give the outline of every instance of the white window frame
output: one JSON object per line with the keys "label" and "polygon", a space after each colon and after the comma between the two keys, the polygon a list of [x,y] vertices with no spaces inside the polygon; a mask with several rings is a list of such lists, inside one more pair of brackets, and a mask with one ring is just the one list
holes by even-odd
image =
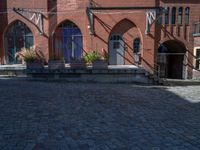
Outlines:
{"label": "white window frame", "polygon": [[200,70],[200,66],[199,64],[199,68],[196,68],[197,64],[197,61],[198,59],[200,64],[200,58],[197,59],[196,57],[197,55],[197,51],[200,51],[200,47],[195,47],[194,50],[194,57],[195,55],[194,65],[195,69]]}

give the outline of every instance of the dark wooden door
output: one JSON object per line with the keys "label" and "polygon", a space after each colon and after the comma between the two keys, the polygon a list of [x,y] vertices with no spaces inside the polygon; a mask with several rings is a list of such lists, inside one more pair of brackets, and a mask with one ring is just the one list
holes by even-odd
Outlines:
{"label": "dark wooden door", "polygon": [[183,77],[183,67],[184,55],[171,55],[169,56],[168,69],[168,78],[177,79],[182,79]]}

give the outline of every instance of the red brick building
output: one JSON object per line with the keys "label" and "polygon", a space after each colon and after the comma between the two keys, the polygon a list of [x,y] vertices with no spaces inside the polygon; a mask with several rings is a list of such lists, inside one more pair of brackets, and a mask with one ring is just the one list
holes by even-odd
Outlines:
{"label": "red brick building", "polygon": [[109,59],[109,64],[114,65],[140,65],[151,72],[158,73],[161,77],[187,79],[197,76],[200,68],[200,39],[200,26],[198,23],[200,20],[200,0],[194,0],[128,0],[124,1],[120,0],[30,0],[26,1],[22,0],[1,0],[0,5],[0,42],[1,64],[11,64],[20,63],[15,57],[15,53],[23,47],[28,47],[35,45],[43,54],[47,61],[54,58],[57,54],[63,54],[66,63],[69,63],[73,58],[79,59],[87,52],[91,50],[96,50],[100,52],[102,48],[108,51]]}

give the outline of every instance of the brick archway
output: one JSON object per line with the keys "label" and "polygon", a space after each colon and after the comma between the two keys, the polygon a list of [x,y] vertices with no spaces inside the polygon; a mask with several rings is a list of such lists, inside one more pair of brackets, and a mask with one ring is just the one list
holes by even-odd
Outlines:
{"label": "brick archway", "polygon": [[163,43],[162,43],[158,49],[158,61],[160,76],[166,78],[179,79],[183,79],[185,76],[186,70],[186,66],[184,65],[186,60],[186,46],[181,42],[173,40],[169,40]]}
{"label": "brick archway", "polygon": [[[136,54],[134,54],[134,40],[138,38],[140,39],[142,45],[142,34],[138,28],[135,23],[128,19],[124,19],[120,21],[119,21],[112,29],[110,33],[108,41],[109,45],[109,63],[112,65],[135,65],[137,62]],[[118,40],[118,41],[113,38],[114,37],[119,37]],[[142,46],[141,46],[140,47],[142,52]],[[117,60],[119,59],[120,61]]]}
{"label": "brick archway", "polygon": [[57,57],[64,58],[66,63],[70,63],[73,59],[79,60],[81,59],[83,52],[83,38],[82,33],[79,27],[73,22],[69,20],[65,20],[58,25],[53,35],[53,39],[54,59],[59,59],[55,57]]}
{"label": "brick archway", "polygon": [[6,64],[17,64],[22,63],[21,60],[18,60],[15,55],[16,55],[17,51],[18,52],[23,48],[29,48],[34,45],[34,37],[33,33],[29,27],[23,22],[19,20],[15,20],[8,26],[4,33],[4,38],[5,56]]}

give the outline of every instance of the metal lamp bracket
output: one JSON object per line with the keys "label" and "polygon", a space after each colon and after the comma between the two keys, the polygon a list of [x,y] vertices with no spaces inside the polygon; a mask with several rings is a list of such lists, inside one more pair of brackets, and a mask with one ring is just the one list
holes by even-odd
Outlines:
{"label": "metal lamp bracket", "polygon": [[30,11],[32,10],[27,9],[13,8],[13,12],[14,11],[28,20],[36,26],[40,33],[40,34],[44,34],[43,25],[43,17],[42,13],[38,12]]}

